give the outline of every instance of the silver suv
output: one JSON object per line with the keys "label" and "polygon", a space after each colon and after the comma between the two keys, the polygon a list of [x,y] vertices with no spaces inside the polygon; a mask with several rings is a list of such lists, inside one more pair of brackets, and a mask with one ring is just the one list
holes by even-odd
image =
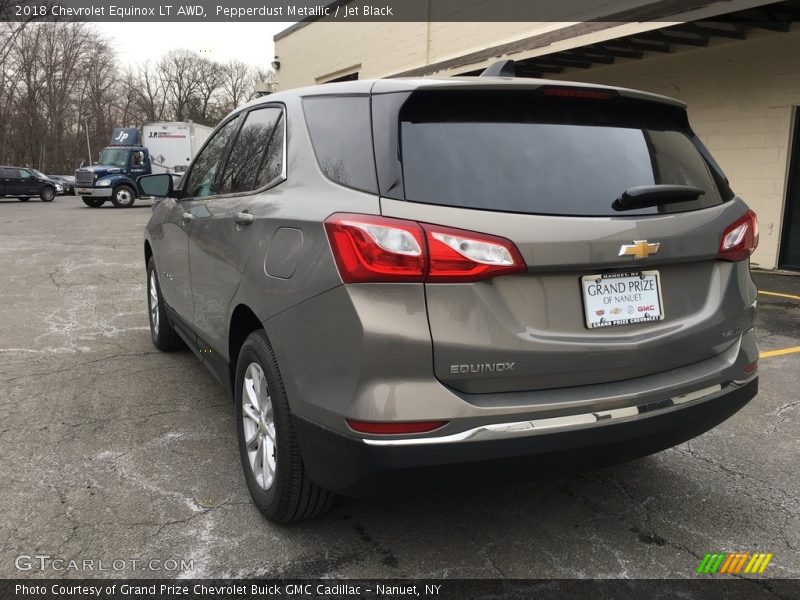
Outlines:
{"label": "silver suv", "polygon": [[730,417],[756,395],[758,350],[753,330],[756,296],[748,260],[758,241],[756,215],[732,192],[724,175],[689,126],[685,106],[675,100],[633,90],[530,79],[485,77],[345,82],[275,93],[234,111],[216,128],[176,190],[166,174],[141,177],[140,186],[148,194],[163,197],[147,226],[144,244],[152,340],[163,351],[188,345],[234,399],[243,473],[253,500],[268,519],[283,522],[310,517],[328,508],[334,493],[360,494],[409,471],[524,458],[539,466],[564,451],[591,459],[602,450],[626,459],[655,452],[696,436]]}

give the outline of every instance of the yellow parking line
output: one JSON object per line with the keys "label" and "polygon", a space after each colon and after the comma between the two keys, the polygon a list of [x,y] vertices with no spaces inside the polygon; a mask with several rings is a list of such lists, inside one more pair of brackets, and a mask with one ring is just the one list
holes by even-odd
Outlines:
{"label": "yellow parking line", "polygon": [[796,353],[800,353],[800,346],[786,348],[768,351],[760,352],[760,358],[765,358],[790,354]]}
{"label": "yellow parking line", "polygon": [[758,294],[761,295],[779,297],[797,300],[800,300],[800,296],[797,295],[766,291],[758,290]]}

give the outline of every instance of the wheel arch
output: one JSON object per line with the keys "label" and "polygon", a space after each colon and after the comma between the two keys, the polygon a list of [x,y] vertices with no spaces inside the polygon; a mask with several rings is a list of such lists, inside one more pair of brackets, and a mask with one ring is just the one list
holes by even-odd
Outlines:
{"label": "wheel arch", "polygon": [[235,385],[236,366],[241,348],[247,338],[252,332],[260,329],[264,329],[264,325],[251,308],[245,304],[238,304],[232,313],[229,326],[228,343],[228,358],[231,386]]}
{"label": "wheel arch", "polygon": [[149,240],[146,239],[144,242],[144,253],[145,267],[147,267],[150,259],[153,255],[152,247],[151,246]]}

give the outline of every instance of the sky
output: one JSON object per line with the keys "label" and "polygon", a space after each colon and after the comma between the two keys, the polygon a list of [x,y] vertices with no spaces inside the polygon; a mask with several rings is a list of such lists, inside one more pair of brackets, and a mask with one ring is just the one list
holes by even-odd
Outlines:
{"label": "sky", "polygon": [[264,22],[260,23],[136,23],[96,22],[95,27],[109,38],[116,49],[120,60],[125,65],[135,65],[149,60],[156,61],[169,50],[183,48],[198,52],[203,56],[221,62],[236,58],[250,65],[267,68],[274,57],[273,35],[291,25],[291,23]]}

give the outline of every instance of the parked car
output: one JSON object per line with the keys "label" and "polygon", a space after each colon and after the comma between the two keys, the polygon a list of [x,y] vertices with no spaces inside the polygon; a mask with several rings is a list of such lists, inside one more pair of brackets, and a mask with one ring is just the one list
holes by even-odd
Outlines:
{"label": "parked car", "polygon": [[58,182],[62,185],[63,189],[63,194],[68,195],[75,195],[75,180],[74,176],[64,175],[50,175],[49,177],[54,180]]}
{"label": "parked car", "polygon": [[10,166],[0,166],[0,197],[16,197],[22,202],[28,201],[31,197],[38,196],[43,202],[52,202],[57,194],[60,184],[50,179],[45,175],[34,169]]}
{"label": "parked car", "polygon": [[589,462],[601,453],[626,459],[658,451],[697,436],[731,416],[757,394],[758,350],[753,328],[757,296],[748,265],[758,239],[756,215],[731,190],[723,173],[689,126],[685,105],[669,98],[628,89],[531,79],[481,77],[466,78],[353,81],[285,91],[254,101],[226,117],[196,157],[176,190],[169,175],[149,175],[138,180],[147,194],[163,197],[146,227],[144,243],[151,336],[156,348],[167,351],[188,344],[234,400],[241,462],[253,501],[269,520],[284,522],[314,516],[329,507],[333,493],[360,494],[384,479],[423,467],[449,468],[484,461],[530,458],[528,470],[537,471],[565,452]]}

